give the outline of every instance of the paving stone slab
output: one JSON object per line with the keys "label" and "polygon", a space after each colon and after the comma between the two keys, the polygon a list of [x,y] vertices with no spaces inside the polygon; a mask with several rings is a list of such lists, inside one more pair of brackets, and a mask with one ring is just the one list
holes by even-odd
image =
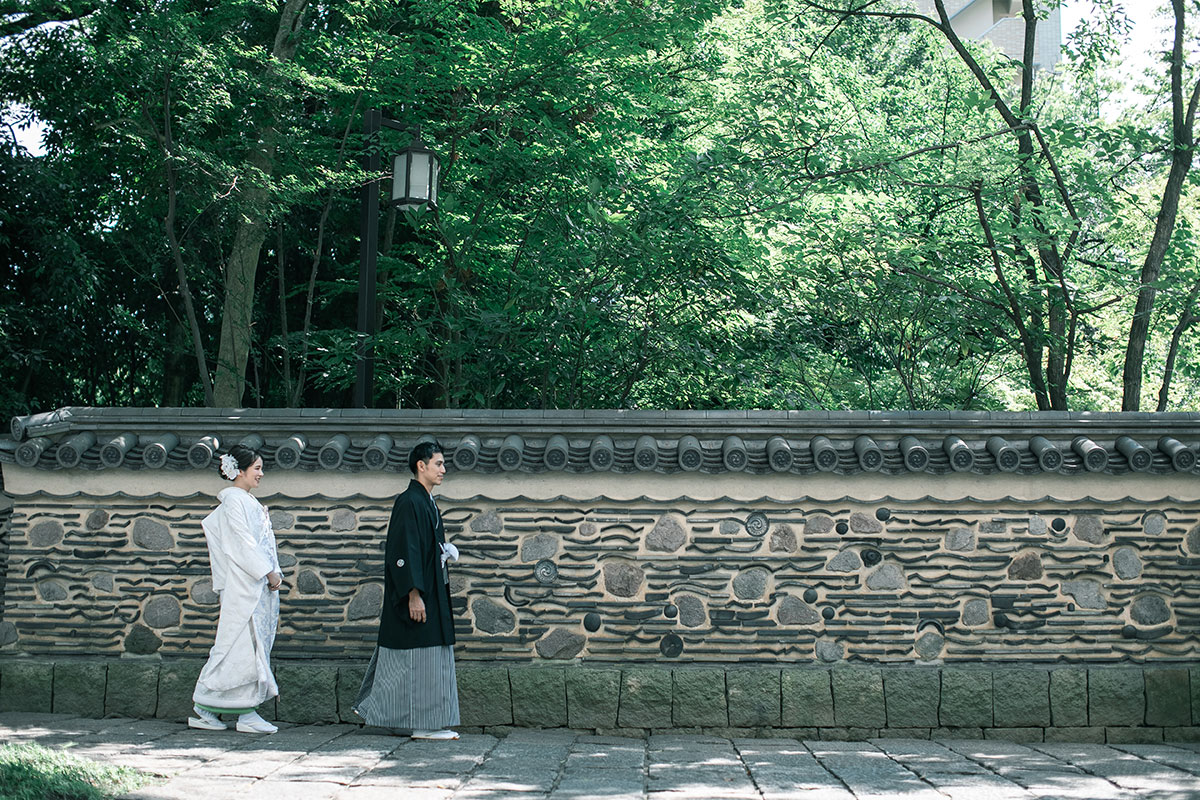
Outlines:
{"label": "paving stone slab", "polygon": [[567,769],[600,769],[613,770],[633,768],[643,769],[646,759],[644,751],[640,750],[616,750],[606,751],[601,748],[591,752],[573,752],[568,754],[566,761]]}
{"label": "paving stone slab", "polygon": [[270,774],[270,780],[275,781],[327,782],[345,785],[349,785],[370,769],[371,764],[355,763],[347,763],[341,760],[326,759],[317,759],[310,756],[295,760]]}
{"label": "paving stone slab", "polygon": [[[338,800],[397,800],[397,794],[395,785],[355,785],[348,787],[344,787],[336,796]],[[454,793],[454,789],[444,789],[424,787],[406,787],[404,793],[404,800],[450,800]]]}
{"label": "paving stone slab", "polygon": [[532,773],[522,776],[491,776],[484,774],[476,774],[465,781],[460,791],[468,793],[481,791],[510,793],[546,793],[552,788],[558,773]]}
{"label": "paving stone slab", "polygon": [[[854,795],[844,788],[836,787],[816,787],[809,789],[805,789],[802,797],[806,800],[855,800]],[[794,789],[789,787],[779,788],[768,786],[761,787],[763,800],[796,800],[797,796]]]}
{"label": "paving stone slab", "polygon": [[252,796],[251,788],[254,784],[253,779],[237,778],[199,778],[184,777],[173,779],[164,783],[152,784],[119,796],[118,800],[196,800],[200,798],[207,800],[237,800]]}
{"label": "paving stone slab", "polygon": [[333,800],[347,787],[337,783],[315,782],[280,781],[272,779],[265,779],[253,785],[252,791],[254,796],[268,798],[287,798],[287,800]]}
{"label": "paving stone slab", "polygon": [[438,773],[401,764],[392,764],[388,765],[378,765],[355,778],[352,785],[377,785],[393,787],[393,792],[396,787],[430,789],[456,790],[461,787],[465,779],[462,775],[449,773]]}

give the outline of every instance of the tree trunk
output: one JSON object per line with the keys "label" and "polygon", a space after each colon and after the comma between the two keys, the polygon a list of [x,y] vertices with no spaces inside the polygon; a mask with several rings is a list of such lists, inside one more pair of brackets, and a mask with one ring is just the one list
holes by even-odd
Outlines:
{"label": "tree trunk", "polygon": [[188,365],[190,357],[189,350],[191,343],[189,330],[183,323],[177,322],[170,325],[169,340],[164,352],[163,361],[163,377],[161,401],[164,407],[178,407],[184,405],[185,393],[192,380]]}
{"label": "tree trunk", "polygon": [[[241,405],[245,387],[245,376],[251,341],[255,285],[258,263],[268,224],[269,181],[274,174],[277,140],[275,124],[279,111],[273,107],[270,120],[259,133],[258,144],[247,156],[247,164],[254,176],[239,202],[245,211],[236,229],[226,269],[226,282],[214,392],[214,405],[218,407],[236,407]],[[308,0],[288,0],[282,9],[272,51],[272,62],[283,63],[293,58],[297,44],[295,34],[301,25]],[[263,80],[269,84],[271,68]]]}
{"label": "tree trunk", "polygon": [[1179,320],[1172,334],[1161,385],[1158,396],[1157,412],[1166,412],[1169,401],[1169,395],[1180,344],[1184,334],[1199,318],[1193,312],[1193,308],[1198,295],[1200,295],[1200,282],[1194,284],[1189,294]]}
{"label": "tree trunk", "polygon": [[1192,162],[1192,129],[1200,83],[1194,89],[1185,111],[1183,95],[1184,27],[1185,10],[1183,0],[1172,0],[1175,23],[1174,44],[1171,58],[1172,144],[1171,166],[1152,240],[1141,271],[1139,291],[1131,324],[1124,365],[1122,411],[1139,411],[1143,377],[1145,348],[1157,292],[1156,288],[1175,225],[1181,191]]}

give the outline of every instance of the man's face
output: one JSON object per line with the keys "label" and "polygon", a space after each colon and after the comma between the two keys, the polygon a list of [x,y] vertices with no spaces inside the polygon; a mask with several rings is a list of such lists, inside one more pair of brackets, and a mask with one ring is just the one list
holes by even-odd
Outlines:
{"label": "man's face", "polygon": [[428,461],[417,461],[418,475],[418,480],[426,486],[435,486],[441,484],[446,470],[444,455],[441,453],[434,453]]}

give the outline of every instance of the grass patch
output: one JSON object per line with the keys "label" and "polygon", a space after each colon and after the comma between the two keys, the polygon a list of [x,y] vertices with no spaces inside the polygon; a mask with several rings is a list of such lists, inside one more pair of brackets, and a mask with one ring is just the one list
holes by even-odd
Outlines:
{"label": "grass patch", "polygon": [[7,744],[0,747],[0,800],[104,800],[140,787],[149,781],[150,777],[131,768],[108,766],[63,752],[32,744]]}

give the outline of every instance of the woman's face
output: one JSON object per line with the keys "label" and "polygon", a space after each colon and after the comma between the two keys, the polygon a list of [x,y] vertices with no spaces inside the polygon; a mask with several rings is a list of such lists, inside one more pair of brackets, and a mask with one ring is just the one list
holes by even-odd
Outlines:
{"label": "woman's face", "polygon": [[239,477],[244,484],[249,488],[256,488],[264,475],[263,464],[261,457],[255,460],[251,465],[244,470],[240,471]]}

